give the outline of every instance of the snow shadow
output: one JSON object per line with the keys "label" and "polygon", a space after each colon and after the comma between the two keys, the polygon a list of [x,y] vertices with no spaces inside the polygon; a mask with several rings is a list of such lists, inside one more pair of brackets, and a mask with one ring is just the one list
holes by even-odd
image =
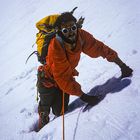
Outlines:
{"label": "snow shadow", "polygon": [[118,92],[119,92],[131,84],[131,79],[126,78],[124,79],[114,77],[110,79],[102,85],[99,85],[90,90],[91,91],[87,94],[92,95],[105,95],[109,93],[113,93],[111,94]]}
{"label": "snow shadow", "polygon": [[[99,101],[102,101],[105,97],[106,95],[110,93],[113,94],[119,92],[131,84],[131,79],[126,78],[124,79],[113,77],[112,77],[103,84],[102,85],[98,85],[91,89],[89,93],[86,94],[95,96],[96,94],[96,96],[99,95],[101,96],[101,100]],[[79,108],[85,105],[86,105],[84,109],[83,110],[84,112],[88,110],[94,106],[87,105],[82,101],[78,98],[79,99],[77,99],[70,104],[69,107],[68,113],[76,109],[77,108]]]}

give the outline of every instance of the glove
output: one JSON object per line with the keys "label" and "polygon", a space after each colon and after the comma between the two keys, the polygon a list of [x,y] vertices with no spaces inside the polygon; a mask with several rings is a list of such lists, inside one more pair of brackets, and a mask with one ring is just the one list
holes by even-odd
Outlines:
{"label": "glove", "polygon": [[121,69],[121,74],[122,72],[121,77],[122,78],[123,78],[131,76],[133,71],[131,68],[124,63],[123,62],[118,56],[117,59],[116,57],[114,61]]}
{"label": "glove", "polygon": [[84,93],[83,93],[80,98],[81,100],[87,103],[92,106],[96,105],[101,101],[99,97],[98,99],[98,96],[91,96]]}
{"label": "glove", "polygon": [[121,74],[122,72],[121,77],[122,78],[128,77],[133,75],[132,74],[133,71],[130,67],[125,64],[124,64],[120,66],[121,70]]}

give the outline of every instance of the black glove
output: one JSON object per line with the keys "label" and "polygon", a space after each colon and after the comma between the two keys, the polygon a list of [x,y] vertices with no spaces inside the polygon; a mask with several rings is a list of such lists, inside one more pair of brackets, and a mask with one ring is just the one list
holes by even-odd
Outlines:
{"label": "black glove", "polygon": [[124,64],[120,66],[121,70],[121,74],[122,72],[121,77],[122,78],[128,77],[133,75],[132,74],[133,71],[130,67],[125,64]]}
{"label": "black glove", "polygon": [[132,76],[132,74],[133,70],[128,66],[124,63],[123,62],[118,56],[117,58],[115,58],[114,62],[121,68],[121,72],[122,72],[121,78],[123,78],[127,77]]}
{"label": "black glove", "polygon": [[99,96],[91,96],[83,93],[80,98],[81,100],[87,103],[92,106],[97,105],[101,100],[101,99],[97,97]]}

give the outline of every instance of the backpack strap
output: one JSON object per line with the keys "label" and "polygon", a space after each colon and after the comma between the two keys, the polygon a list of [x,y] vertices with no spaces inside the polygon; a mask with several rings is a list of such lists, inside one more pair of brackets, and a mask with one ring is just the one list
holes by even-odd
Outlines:
{"label": "backpack strap", "polygon": [[[59,34],[56,34],[56,38],[57,40],[60,44],[64,50],[67,58],[68,60],[68,57],[65,46],[64,47],[64,43],[61,37],[59,36],[57,35]],[[84,45],[84,41],[82,39],[81,35],[79,36],[80,40],[80,43],[83,48]]]}
{"label": "backpack strap", "polygon": [[80,29],[79,31],[79,38],[81,46],[83,47],[85,42],[83,38],[82,40],[82,37],[80,33]]}
{"label": "backpack strap", "polygon": [[59,36],[57,35],[59,34],[56,34],[56,38],[57,40],[60,44],[64,50],[67,58],[68,60],[68,57],[65,46],[64,47],[64,43],[61,37]]}

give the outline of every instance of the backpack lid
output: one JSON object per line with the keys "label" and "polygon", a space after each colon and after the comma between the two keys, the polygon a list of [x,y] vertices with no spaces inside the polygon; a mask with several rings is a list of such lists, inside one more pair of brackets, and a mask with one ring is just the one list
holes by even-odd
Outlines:
{"label": "backpack lid", "polygon": [[39,31],[43,31],[47,32],[52,31],[53,27],[54,24],[56,20],[59,16],[59,14],[53,14],[55,15],[51,15],[47,16],[36,23],[36,26]]}

